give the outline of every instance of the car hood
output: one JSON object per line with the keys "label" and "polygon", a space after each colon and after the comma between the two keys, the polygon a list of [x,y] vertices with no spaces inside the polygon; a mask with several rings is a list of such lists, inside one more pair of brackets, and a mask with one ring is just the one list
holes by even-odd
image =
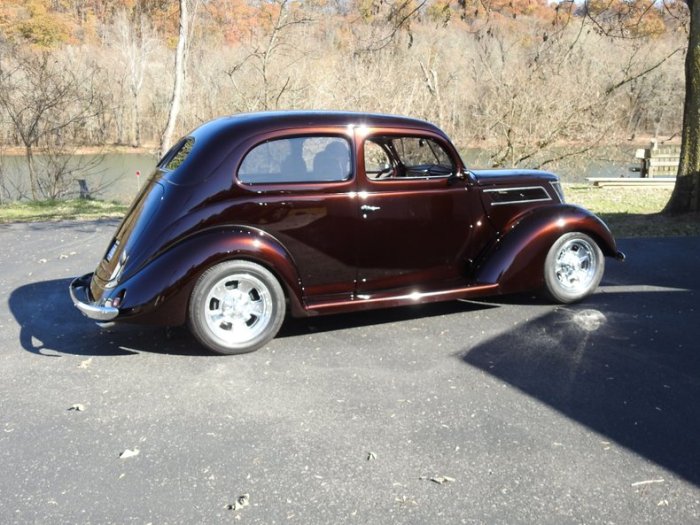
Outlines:
{"label": "car hood", "polygon": [[535,170],[520,169],[516,170],[472,170],[471,173],[479,190],[483,206],[489,220],[496,231],[501,232],[506,231],[509,225],[517,223],[522,216],[535,208],[556,204],[560,204],[562,200],[556,189],[559,178],[552,173]]}
{"label": "car hood", "polygon": [[469,170],[479,186],[521,185],[525,182],[530,183],[555,182],[559,179],[555,174],[544,171],[528,169],[481,169],[477,170]]}

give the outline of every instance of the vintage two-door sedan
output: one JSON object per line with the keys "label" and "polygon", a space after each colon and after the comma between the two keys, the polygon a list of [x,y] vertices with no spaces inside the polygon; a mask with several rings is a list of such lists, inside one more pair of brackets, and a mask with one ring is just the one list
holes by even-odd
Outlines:
{"label": "vintage two-door sedan", "polygon": [[452,143],[438,127],[424,121],[396,116],[342,112],[270,112],[235,115],[207,122],[182,139],[163,157],[111,240],[94,273],[75,279],[69,288],[74,303],[81,312],[100,323],[125,322],[171,325],[188,324],[195,337],[205,346],[219,353],[232,354],[256,350],[276,335],[286,314],[308,316],[542,289],[556,302],[570,303],[594,292],[604,272],[604,255],[623,259],[606,224],[585,209],[566,204],[556,175],[533,170],[471,170],[465,166]]}

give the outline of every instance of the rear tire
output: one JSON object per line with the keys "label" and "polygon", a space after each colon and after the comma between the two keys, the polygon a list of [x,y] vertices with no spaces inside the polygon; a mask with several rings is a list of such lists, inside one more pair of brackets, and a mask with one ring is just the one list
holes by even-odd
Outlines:
{"label": "rear tire", "polygon": [[598,286],[603,276],[605,263],[602,251],[596,242],[589,236],[580,232],[572,232],[561,236],[551,247],[545,260],[544,273],[546,292],[555,301],[561,303],[570,303],[578,301],[593,293]]}
{"label": "rear tire", "polygon": [[247,261],[226,261],[210,268],[203,273],[196,283],[191,295],[188,310],[188,325],[195,338],[203,345],[217,353],[230,355],[251,352],[263,346],[277,334],[285,316],[285,298],[283,290],[279,282],[271,272],[258,264]]}

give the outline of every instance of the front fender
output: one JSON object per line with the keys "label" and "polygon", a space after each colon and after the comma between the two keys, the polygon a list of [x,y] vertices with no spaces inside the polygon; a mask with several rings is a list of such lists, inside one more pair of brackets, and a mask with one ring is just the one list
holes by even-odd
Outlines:
{"label": "front fender", "polygon": [[581,232],[591,236],[598,244],[605,256],[623,257],[617,250],[615,241],[610,231],[603,221],[588,210],[572,205],[555,205],[533,209],[510,223],[494,244],[480,260],[475,272],[475,280],[480,283],[498,283],[500,293],[511,293],[540,288],[544,283],[544,263],[549,249],[561,235],[571,232]]}
{"label": "front fender", "polygon": [[184,239],[161,254],[124,282],[119,284],[110,295],[114,297],[124,293],[117,321],[171,325],[183,324],[186,320],[188,302],[193,288],[198,278],[205,270],[218,263],[233,259],[243,259],[256,262],[266,267],[276,275],[287,292],[293,315],[303,312],[301,282],[292,257],[277,239],[257,229],[248,227],[231,227],[206,231]]}

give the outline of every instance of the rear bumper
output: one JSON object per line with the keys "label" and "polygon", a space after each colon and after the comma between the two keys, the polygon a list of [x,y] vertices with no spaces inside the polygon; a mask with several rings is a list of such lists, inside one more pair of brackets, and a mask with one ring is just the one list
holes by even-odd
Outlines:
{"label": "rear bumper", "polygon": [[87,317],[94,320],[103,322],[115,319],[119,314],[119,309],[111,306],[101,305],[96,304],[91,301],[89,292],[90,282],[93,274],[87,274],[73,280],[69,286],[70,295],[74,305]]}

